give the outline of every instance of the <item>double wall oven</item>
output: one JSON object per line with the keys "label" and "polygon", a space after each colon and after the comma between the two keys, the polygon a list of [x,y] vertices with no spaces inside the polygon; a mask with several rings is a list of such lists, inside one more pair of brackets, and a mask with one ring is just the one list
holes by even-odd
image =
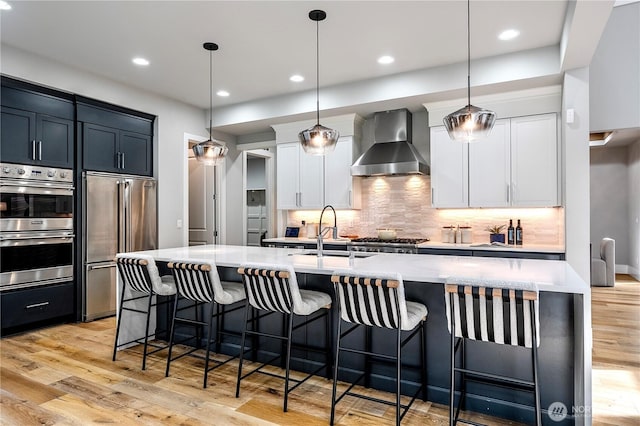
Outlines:
{"label": "double wall oven", "polygon": [[0,291],[40,286],[71,281],[73,280],[73,263],[74,241],[73,215],[74,191],[72,170],[1,163],[0,171]]}

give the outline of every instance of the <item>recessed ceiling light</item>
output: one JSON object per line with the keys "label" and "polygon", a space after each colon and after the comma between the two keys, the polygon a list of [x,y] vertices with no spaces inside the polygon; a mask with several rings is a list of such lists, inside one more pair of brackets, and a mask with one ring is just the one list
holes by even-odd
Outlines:
{"label": "recessed ceiling light", "polygon": [[289,79],[293,82],[300,82],[304,81],[304,77],[298,74],[294,74],[296,75],[292,75]]}
{"label": "recessed ceiling light", "polygon": [[147,66],[151,63],[146,59],[141,57],[136,57],[132,59],[132,61],[133,63],[140,66]]}
{"label": "recessed ceiling light", "polygon": [[520,32],[518,30],[512,29],[508,29],[499,34],[498,37],[499,39],[504,41],[511,40],[519,36]]}
{"label": "recessed ceiling light", "polygon": [[11,10],[12,8],[12,6],[8,3],[6,1],[0,0],[0,10]]}
{"label": "recessed ceiling light", "polygon": [[227,91],[223,90],[220,90],[216,92],[217,95],[221,97],[227,97],[231,94]]}
{"label": "recessed ceiling light", "polygon": [[386,55],[378,58],[377,62],[380,64],[390,64],[394,62],[396,60],[391,56]]}

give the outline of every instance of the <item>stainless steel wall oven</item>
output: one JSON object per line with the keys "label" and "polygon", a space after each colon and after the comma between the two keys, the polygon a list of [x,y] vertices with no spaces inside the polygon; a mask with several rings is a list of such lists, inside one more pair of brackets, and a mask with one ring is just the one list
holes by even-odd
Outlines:
{"label": "stainless steel wall oven", "polygon": [[2,163],[0,169],[0,291],[69,281],[73,281],[73,255],[74,241],[73,218],[73,175],[71,170],[32,166],[27,166]]}

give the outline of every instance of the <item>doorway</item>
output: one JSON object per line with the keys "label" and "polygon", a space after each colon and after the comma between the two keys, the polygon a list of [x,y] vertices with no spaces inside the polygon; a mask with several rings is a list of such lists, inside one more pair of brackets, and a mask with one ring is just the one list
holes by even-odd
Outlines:
{"label": "doorway", "polygon": [[273,234],[273,216],[272,209],[274,205],[273,198],[273,164],[273,154],[264,149],[243,151],[244,163],[243,189],[244,207],[244,232],[243,241],[246,246],[262,246],[262,240]]}
{"label": "doorway", "polygon": [[197,161],[193,153],[192,148],[198,141],[189,140],[187,157],[188,167],[188,246],[215,244],[220,243],[219,226],[219,192],[220,187],[218,175],[218,169],[224,167],[224,164],[214,167],[205,165]]}

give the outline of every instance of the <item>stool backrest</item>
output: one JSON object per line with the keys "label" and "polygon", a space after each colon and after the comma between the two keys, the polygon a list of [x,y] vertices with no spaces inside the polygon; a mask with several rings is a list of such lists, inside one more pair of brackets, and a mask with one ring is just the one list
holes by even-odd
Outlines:
{"label": "stool backrest", "polygon": [[339,300],[340,312],[342,320],[353,323],[395,329],[401,328],[401,322],[407,322],[407,314],[403,283],[401,276],[397,275],[393,277],[371,277],[334,273],[331,278],[336,290],[336,295]]}
{"label": "stool backrest", "polygon": [[215,264],[208,261],[188,261],[172,260],[168,265],[173,274],[179,294],[184,298],[198,302],[208,303],[216,300],[216,294],[222,295],[223,291],[219,276]]}
{"label": "stool backrest", "polygon": [[155,274],[160,280],[154,260],[150,257],[126,255],[127,254],[118,254],[115,259],[118,271],[125,286],[129,286],[132,290],[149,294],[152,292],[153,286],[152,278],[150,273],[150,269],[155,268]]}
{"label": "stool backrest", "polygon": [[279,312],[289,314],[293,311],[294,300],[296,297],[301,300],[295,274],[291,268],[283,265],[269,265],[253,264],[251,265],[244,265],[238,269],[238,273],[241,275],[245,289],[247,299],[250,305],[258,309]]}
{"label": "stool backrest", "polygon": [[[538,290],[500,288],[475,285],[445,284],[445,301],[449,332],[453,324],[455,331],[455,336],[501,344],[509,344],[515,346],[522,346],[531,348],[534,340],[539,347]],[[453,305],[453,318],[450,312]]]}

